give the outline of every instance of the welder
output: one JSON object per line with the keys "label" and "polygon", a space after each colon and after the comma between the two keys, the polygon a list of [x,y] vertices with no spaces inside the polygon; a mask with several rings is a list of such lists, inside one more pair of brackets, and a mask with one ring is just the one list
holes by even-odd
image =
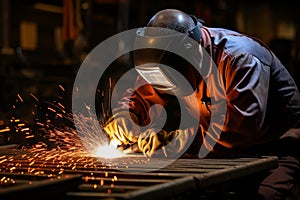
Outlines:
{"label": "welder", "polygon": [[[222,156],[243,154],[248,155],[277,155],[279,164],[277,168],[273,170],[262,180],[257,194],[263,199],[284,199],[295,188],[296,176],[300,170],[300,141],[299,117],[300,113],[300,97],[298,89],[291,75],[272,51],[259,39],[229,29],[207,27],[202,20],[178,10],[172,9],[166,9],[158,12],[151,18],[146,27],[138,29],[136,37],[137,44],[148,45],[148,48],[138,49],[134,53],[134,65],[139,75],[136,81],[137,88],[129,88],[121,100],[113,115],[104,128],[111,138],[125,145],[137,144],[140,151],[149,156],[155,155],[156,150],[164,147],[173,140],[177,141],[173,152],[167,150],[166,155],[183,150],[189,154],[198,153],[200,148],[206,147],[210,152],[207,156]],[[189,57],[195,57],[188,61],[170,51],[152,47],[154,43],[162,43],[168,39],[167,46],[173,46],[175,50],[180,48],[187,52]],[[176,118],[181,114],[177,109],[181,101],[189,116],[192,125],[195,120],[200,122],[195,126],[189,126],[188,122],[184,128],[175,125],[181,122]],[[155,129],[155,124],[159,122],[163,106],[169,114],[173,112],[163,128]],[[194,138],[188,149],[182,148],[182,144],[190,137]],[[224,120],[212,120],[212,114],[224,115]],[[184,41],[187,37],[192,39],[197,43],[197,47],[192,43]],[[202,58],[205,50],[211,59]],[[123,110],[129,110],[130,115],[124,114]],[[155,108],[151,110],[152,105],[162,105]],[[217,68],[218,76],[214,75]],[[179,34],[172,33],[173,30]],[[217,66],[213,67],[212,62]]]}

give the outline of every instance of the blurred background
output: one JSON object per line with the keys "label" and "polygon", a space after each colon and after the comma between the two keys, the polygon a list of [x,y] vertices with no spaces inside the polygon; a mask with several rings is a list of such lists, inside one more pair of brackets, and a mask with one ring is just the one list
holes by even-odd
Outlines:
{"label": "blurred background", "polygon": [[[40,111],[44,109],[49,110],[36,103],[41,101],[56,102],[59,107],[69,111],[71,107],[71,99],[73,83],[78,69],[87,54],[102,41],[115,34],[130,29],[145,26],[148,21],[157,11],[167,8],[175,8],[203,19],[206,26],[227,28],[242,32],[259,38],[267,44],[278,56],[298,82],[300,75],[300,13],[297,8],[296,1],[289,0],[278,2],[263,0],[254,0],[250,1],[234,0],[147,0],[29,0],[25,1],[9,0],[1,0],[0,5],[0,122],[0,134],[5,131],[6,124],[15,122],[20,119],[27,122],[34,121],[37,108],[43,117],[49,115]],[[107,73],[108,77],[117,77],[132,66],[128,60],[122,58],[115,62]],[[111,84],[104,80],[101,87],[106,88]],[[101,93],[101,98],[108,97]]]}

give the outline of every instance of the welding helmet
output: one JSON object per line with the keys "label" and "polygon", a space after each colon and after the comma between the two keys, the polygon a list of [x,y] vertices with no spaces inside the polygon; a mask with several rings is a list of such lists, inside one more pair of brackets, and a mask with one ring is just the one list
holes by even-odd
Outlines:
{"label": "welding helmet", "polygon": [[137,30],[135,43],[134,60],[135,69],[145,80],[155,88],[166,93],[178,96],[187,96],[192,94],[197,88],[201,77],[199,72],[202,59],[200,41],[202,36],[200,28],[202,25],[195,17],[186,14],[178,10],[171,9],[167,9],[159,12],[151,18],[146,27],[140,28]]}

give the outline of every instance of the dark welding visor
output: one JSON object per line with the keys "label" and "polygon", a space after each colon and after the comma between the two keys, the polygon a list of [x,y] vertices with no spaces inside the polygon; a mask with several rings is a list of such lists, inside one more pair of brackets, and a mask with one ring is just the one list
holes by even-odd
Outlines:
{"label": "dark welding visor", "polygon": [[[145,80],[155,88],[163,91],[172,95],[185,96],[192,94],[197,87],[200,79],[199,71],[201,63],[201,56],[199,52],[199,44],[193,37],[189,37],[189,35],[180,33],[169,29],[153,27],[147,27],[138,29],[135,43],[134,60],[134,64],[137,71]],[[195,37],[200,37],[198,33]],[[195,28],[191,31],[195,32]]]}

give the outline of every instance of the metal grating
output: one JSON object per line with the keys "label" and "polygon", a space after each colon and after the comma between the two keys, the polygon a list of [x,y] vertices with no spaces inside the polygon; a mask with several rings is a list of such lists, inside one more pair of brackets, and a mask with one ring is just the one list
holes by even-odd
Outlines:
{"label": "metal grating", "polygon": [[[145,158],[137,156],[133,157],[127,157],[125,162],[136,162],[131,172],[121,171],[122,167],[126,167],[126,163],[113,159],[110,166],[104,165],[101,159],[85,156],[76,156],[76,154],[56,151],[31,153],[19,150],[1,150],[0,151],[0,199],[15,199],[20,196],[26,199],[49,197],[56,199],[148,199],[166,199],[178,196],[188,192],[207,188],[246,176],[259,173],[273,168],[277,166],[277,157],[242,157],[223,159],[179,159],[168,166],[159,170],[150,172],[134,172],[139,168],[144,167],[143,163]],[[158,158],[156,162],[162,162]]]}

